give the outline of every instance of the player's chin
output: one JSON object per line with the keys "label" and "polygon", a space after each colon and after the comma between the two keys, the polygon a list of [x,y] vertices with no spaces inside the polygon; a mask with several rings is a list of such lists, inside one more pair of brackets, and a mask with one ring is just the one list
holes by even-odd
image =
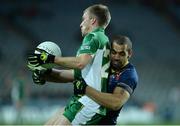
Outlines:
{"label": "player's chin", "polygon": [[82,37],[86,36],[88,34],[83,32],[82,33]]}
{"label": "player's chin", "polygon": [[116,69],[120,69],[121,68],[121,64],[119,62],[116,62],[112,63],[112,66]]}
{"label": "player's chin", "polygon": [[84,37],[86,35],[82,33],[82,37]]}
{"label": "player's chin", "polygon": [[111,64],[115,65],[119,65],[121,64],[117,61],[113,61],[113,63]]}

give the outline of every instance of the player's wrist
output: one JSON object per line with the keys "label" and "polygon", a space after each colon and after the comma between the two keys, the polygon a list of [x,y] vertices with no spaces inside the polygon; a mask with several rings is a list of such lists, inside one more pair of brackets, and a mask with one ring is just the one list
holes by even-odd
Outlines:
{"label": "player's wrist", "polygon": [[50,63],[54,63],[55,59],[55,56],[50,54],[48,56],[48,62]]}
{"label": "player's wrist", "polygon": [[40,72],[40,76],[44,79],[52,73],[52,69],[48,69]]}
{"label": "player's wrist", "polygon": [[84,89],[83,94],[86,94],[87,89],[88,85],[86,83],[82,83],[84,84]]}
{"label": "player's wrist", "polygon": [[84,94],[87,94],[89,89],[89,86],[87,84],[84,89]]}
{"label": "player's wrist", "polygon": [[42,71],[37,70],[33,72],[32,75],[33,82],[38,85],[43,85],[47,82],[46,81],[43,77],[42,79],[41,72]]}
{"label": "player's wrist", "polygon": [[84,95],[86,92],[86,87],[88,86],[83,78],[80,79],[75,81],[74,81],[73,85],[74,83],[74,94],[77,95]]}

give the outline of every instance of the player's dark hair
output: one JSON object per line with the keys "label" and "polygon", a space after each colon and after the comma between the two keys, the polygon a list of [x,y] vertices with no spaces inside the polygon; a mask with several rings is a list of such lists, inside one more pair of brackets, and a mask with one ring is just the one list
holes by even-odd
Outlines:
{"label": "player's dark hair", "polygon": [[107,27],[111,19],[111,17],[108,7],[104,5],[100,4],[97,4],[93,5],[87,8],[84,12],[88,11],[89,12],[97,18],[99,26]]}
{"label": "player's dark hair", "polygon": [[132,43],[130,39],[126,36],[120,35],[115,35],[117,36],[113,36],[111,40],[111,48],[112,46],[112,45],[114,42],[118,44],[119,45],[125,45],[125,43],[128,47],[128,50],[132,50]]}

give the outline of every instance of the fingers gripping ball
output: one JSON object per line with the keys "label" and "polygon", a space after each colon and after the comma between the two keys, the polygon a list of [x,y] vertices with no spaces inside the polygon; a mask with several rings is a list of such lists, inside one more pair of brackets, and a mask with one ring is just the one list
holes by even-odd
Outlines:
{"label": "fingers gripping ball", "polygon": [[48,54],[44,52],[40,53],[42,54],[33,54],[35,53],[31,54],[28,54],[28,62],[34,66],[35,67],[37,67],[41,65],[54,63],[55,56],[50,54]]}
{"label": "fingers gripping ball", "polygon": [[55,43],[50,41],[46,41],[41,43],[36,47],[36,48],[34,53],[37,54],[41,54],[40,56],[41,62],[42,60],[45,64],[40,65],[40,67],[49,68],[47,69],[52,68],[56,65],[55,64],[51,63],[46,63],[47,59],[48,61],[48,57],[49,53],[51,55],[58,56],[62,56],[62,53],[60,47]]}
{"label": "fingers gripping ball", "polygon": [[44,85],[46,81],[43,77],[43,76],[51,73],[52,69],[49,69],[45,70],[36,70],[32,72],[32,78],[34,83],[40,85]]}
{"label": "fingers gripping ball", "polygon": [[41,71],[37,70],[33,72],[32,71],[32,75],[33,81],[34,83],[40,85],[44,85],[46,81],[44,81],[46,80],[41,77],[42,75],[41,76]]}
{"label": "fingers gripping ball", "polygon": [[40,58],[42,61],[46,61],[47,60],[47,56],[45,52],[42,52],[41,56],[40,54]]}

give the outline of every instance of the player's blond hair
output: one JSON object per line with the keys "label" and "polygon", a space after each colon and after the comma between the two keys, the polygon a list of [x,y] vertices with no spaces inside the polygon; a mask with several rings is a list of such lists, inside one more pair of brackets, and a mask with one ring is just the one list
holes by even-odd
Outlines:
{"label": "player's blond hair", "polygon": [[87,10],[86,8],[84,12],[88,12],[86,11],[91,12],[89,13],[93,15],[91,16],[95,16],[97,18],[99,26],[101,26],[105,28],[107,27],[110,22],[111,18],[111,15],[109,10],[107,6],[100,4],[97,4],[93,5],[87,8]]}

